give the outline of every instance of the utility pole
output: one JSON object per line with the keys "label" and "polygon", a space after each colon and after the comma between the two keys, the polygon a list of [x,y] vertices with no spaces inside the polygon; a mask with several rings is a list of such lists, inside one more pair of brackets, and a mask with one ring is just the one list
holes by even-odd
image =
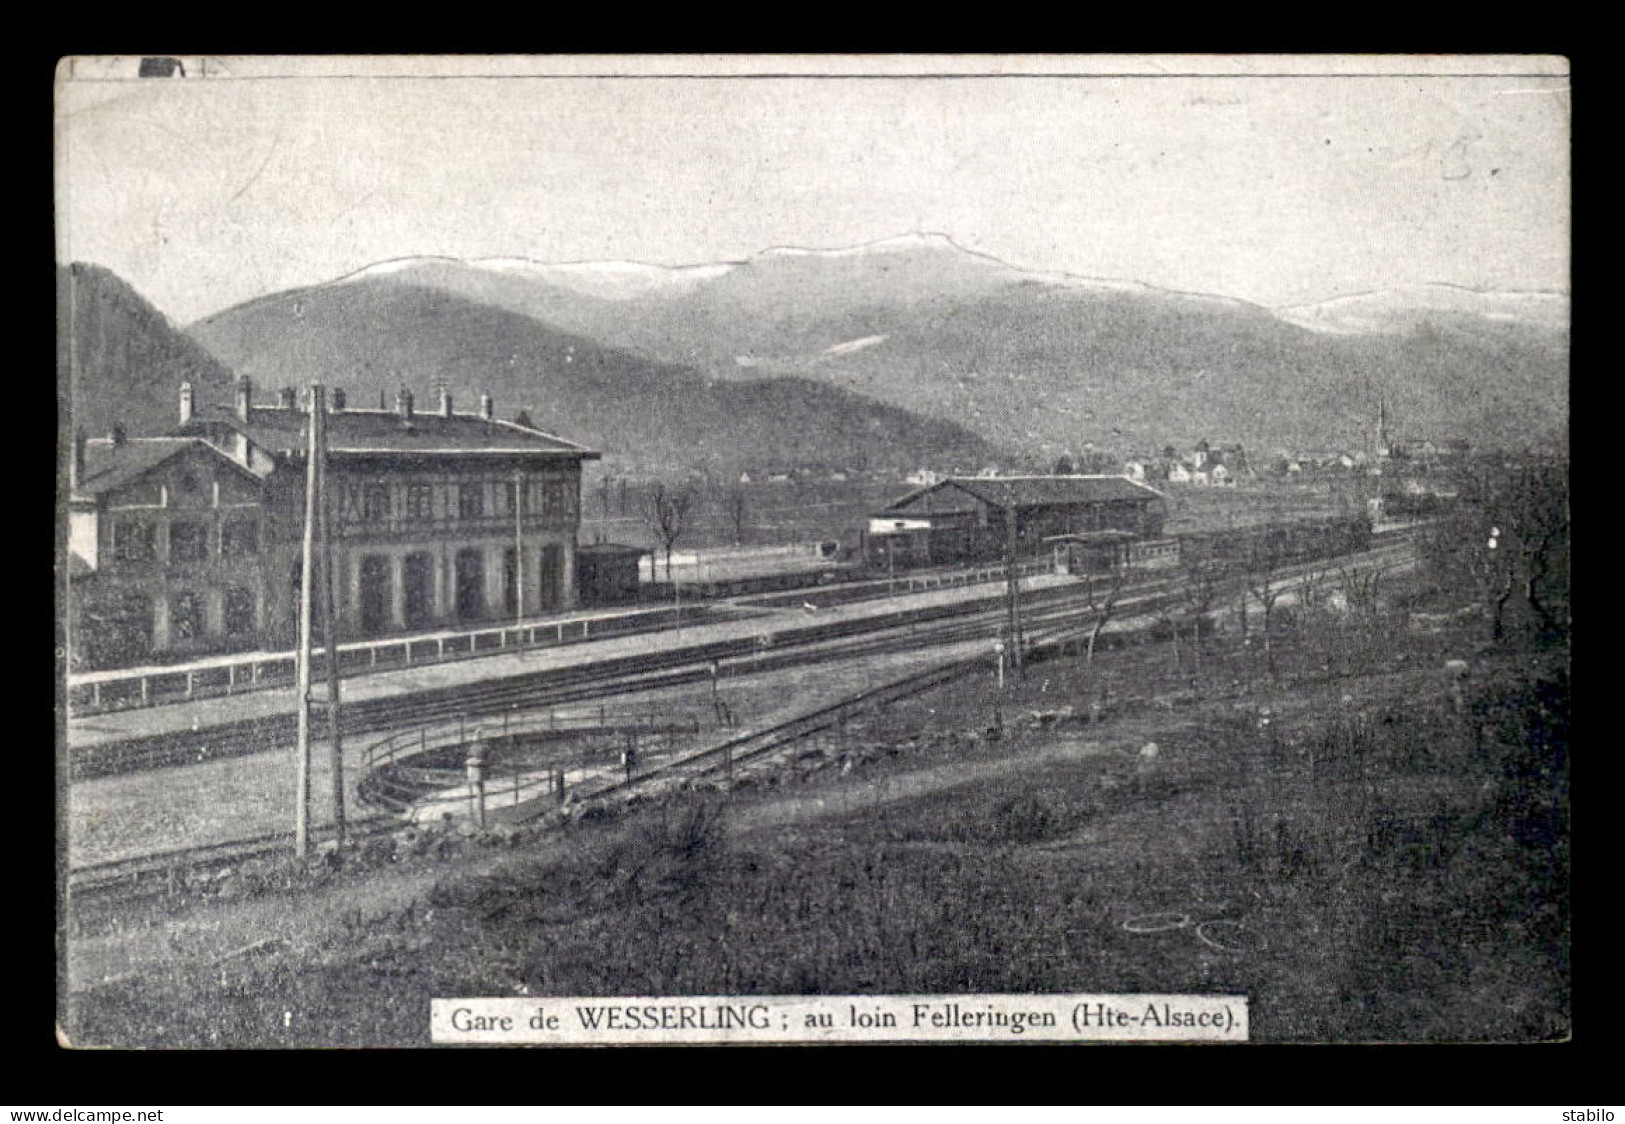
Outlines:
{"label": "utility pole", "polygon": [[524,616],[523,591],[523,524],[522,520],[523,502],[523,477],[522,470],[515,470],[514,508],[515,526],[515,569],[514,573],[516,612],[516,623],[522,623]]}
{"label": "utility pole", "polygon": [[332,536],[332,514],[330,501],[328,444],[323,395],[319,386],[312,389],[312,423],[318,446],[319,528],[323,576],[324,616],[327,663],[327,694],[330,743],[330,764],[335,840],[341,849],[346,841],[346,830],[339,657],[338,581],[337,548]]}
{"label": "utility pole", "polygon": [[313,382],[310,387],[306,485],[296,663],[297,734],[295,770],[295,855],[300,858],[308,856],[310,840],[311,755],[310,732],[312,618],[319,462],[319,424],[321,385]]}
{"label": "utility pole", "polygon": [[1019,607],[1019,585],[1017,551],[1016,507],[1013,502],[1005,511],[1009,631],[1011,669],[1017,681],[1024,679],[1021,629]]}

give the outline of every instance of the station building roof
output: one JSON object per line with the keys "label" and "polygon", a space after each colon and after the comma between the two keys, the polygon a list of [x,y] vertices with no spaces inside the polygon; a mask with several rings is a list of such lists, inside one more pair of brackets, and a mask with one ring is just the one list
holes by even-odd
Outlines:
{"label": "station building roof", "polygon": [[[414,412],[407,416],[396,410],[345,409],[326,412],[328,451],[338,453],[543,453],[597,460],[599,453],[557,436],[513,422],[472,413]],[[200,413],[178,431],[183,434],[216,432],[223,427],[240,432],[257,446],[278,455],[302,455],[308,442],[306,412],[298,407],[253,405],[245,422],[228,406]]]}
{"label": "station building roof", "polygon": [[200,438],[188,437],[139,437],[114,440],[105,438],[87,440],[84,444],[84,472],[74,483],[72,492],[75,497],[92,498],[111,492],[136,480],[151,470],[177,456],[202,449],[244,475],[253,475],[219,450]]}

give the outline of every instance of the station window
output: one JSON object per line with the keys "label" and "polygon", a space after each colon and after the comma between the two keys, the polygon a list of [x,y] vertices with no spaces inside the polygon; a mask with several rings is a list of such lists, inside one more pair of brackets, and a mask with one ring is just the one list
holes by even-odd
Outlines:
{"label": "station window", "polygon": [[366,485],[363,496],[363,519],[370,523],[385,522],[389,519],[391,510],[389,487],[383,484]]}
{"label": "station window", "polygon": [[224,603],[225,617],[225,632],[231,636],[241,636],[253,633],[255,626],[255,612],[254,595],[250,590],[234,588],[226,590]]}
{"label": "station window", "polygon": [[257,554],[259,549],[259,537],[257,521],[250,519],[240,519],[226,522],[222,528],[221,551],[225,557],[243,557]]}
{"label": "station window", "polygon": [[476,519],[484,516],[484,485],[477,483],[470,484],[466,483],[458,486],[459,516],[463,519]]}
{"label": "station window", "polygon": [[203,613],[201,600],[197,594],[190,592],[176,593],[171,601],[170,614],[171,639],[176,642],[190,641],[200,638],[204,631]]}
{"label": "station window", "polygon": [[154,544],[155,540],[153,524],[136,521],[122,521],[114,524],[113,533],[113,554],[116,561],[129,563],[150,562],[155,556]]}
{"label": "station window", "polygon": [[183,563],[200,562],[207,558],[207,529],[203,523],[192,520],[176,520],[170,524],[169,533],[170,561]]}
{"label": "station window", "polygon": [[433,486],[425,484],[415,484],[406,486],[406,517],[413,522],[425,523],[433,520]]}

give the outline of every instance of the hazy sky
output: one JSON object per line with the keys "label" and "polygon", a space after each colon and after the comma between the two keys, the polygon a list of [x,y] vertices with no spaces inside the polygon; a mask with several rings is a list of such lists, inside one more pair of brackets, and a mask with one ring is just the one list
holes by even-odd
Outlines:
{"label": "hazy sky", "polygon": [[418,254],[567,261],[623,258],[672,265],[742,258],[770,246],[844,247],[910,231],[935,231],[1017,265],[1221,294],[1278,306],[1411,282],[1447,282],[1485,289],[1568,289],[1569,90],[1553,59],[1529,66],[1552,77],[1032,77],[903,79],[251,78],[273,67],[221,64],[206,78],[108,80],[134,72],[134,60],[90,60],[57,96],[59,256],[109,266],[181,323],[262,293],[330,279],[379,260]]}

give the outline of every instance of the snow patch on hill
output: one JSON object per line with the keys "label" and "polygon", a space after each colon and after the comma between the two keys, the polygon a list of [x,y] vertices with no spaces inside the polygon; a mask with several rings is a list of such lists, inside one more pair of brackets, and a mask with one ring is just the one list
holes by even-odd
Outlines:
{"label": "snow patch on hill", "polygon": [[1484,291],[1443,284],[1405,286],[1345,296],[1311,304],[1275,309],[1279,318],[1317,332],[1333,334],[1407,334],[1432,316],[1472,316],[1497,322],[1522,322],[1561,330],[1569,325],[1569,297],[1561,293]]}
{"label": "snow patch on hill", "polygon": [[608,261],[549,264],[520,259],[478,259],[470,263],[473,267],[499,273],[520,274],[583,294],[609,300],[628,300],[646,296],[673,295],[687,292],[726,275],[735,268],[732,262],[673,267],[626,261]]}
{"label": "snow patch on hill", "polygon": [[889,337],[885,334],[880,334],[835,344],[825,349],[824,354],[829,355],[846,355],[882,343]]}

